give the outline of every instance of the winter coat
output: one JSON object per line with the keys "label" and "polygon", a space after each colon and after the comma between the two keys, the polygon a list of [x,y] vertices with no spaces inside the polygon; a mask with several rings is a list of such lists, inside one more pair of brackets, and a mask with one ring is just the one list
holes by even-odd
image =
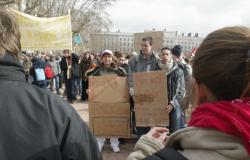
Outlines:
{"label": "winter coat", "polygon": [[177,63],[174,63],[173,66],[170,71],[167,75],[167,81],[168,99],[170,104],[175,108],[177,107],[181,107],[181,103],[183,98],[185,94],[185,80],[183,70],[179,68]]}
{"label": "winter coat", "polygon": [[159,64],[160,58],[153,53],[152,54],[149,58],[145,58],[142,52],[137,56],[136,56],[130,60],[128,67],[128,76],[129,86],[130,88],[133,87],[133,83],[132,74],[136,72],[142,72],[155,71],[160,70]]}
{"label": "winter coat", "polygon": [[85,80],[87,79],[85,78],[87,78],[85,74],[87,70],[91,69],[91,67],[95,68],[97,65],[97,63],[95,59],[91,60],[93,59],[87,58],[89,59],[83,58],[80,63],[80,67],[82,79]]}
{"label": "winter coat", "polygon": [[[229,135],[213,129],[209,129],[194,127],[190,127],[183,129],[176,132],[169,137],[167,141],[166,147],[175,149],[189,160],[245,160],[249,160],[250,158],[240,138]],[[134,152],[130,154],[127,160],[139,160],[143,159],[148,156],[153,154],[157,151],[163,148],[162,143],[145,135],[136,143],[135,147]],[[157,159],[161,160],[161,158]]]}
{"label": "winter coat", "polygon": [[48,62],[49,64],[52,68],[54,76],[56,76],[61,73],[61,69],[59,63],[60,62],[54,61],[52,62]]}
{"label": "winter coat", "polygon": [[0,125],[1,129],[0,136],[1,141],[0,148],[0,160],[20,160],[35,159],[58,160],[66,159],[77,160],[97,160],[102,159],[98,147],[96,140],[90,131],[87,125],[70,105],[60,97],[47,90],[42,89],[26,82],[23,67],[12,56],[8,55],[0,59],[0,118]]}

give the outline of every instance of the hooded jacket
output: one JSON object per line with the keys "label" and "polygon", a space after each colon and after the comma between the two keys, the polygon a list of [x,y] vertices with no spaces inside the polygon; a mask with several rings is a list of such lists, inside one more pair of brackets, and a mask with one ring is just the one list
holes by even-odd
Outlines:
{"label": "hooded jacket", "polygon": [[23,67],[11,56],[7,54],[0,60],[0,125],[1,129],[0,136],[0,159],[5,160],[24,160],[33,159],[60,160],[64,159],[79,160],[97,160],[102,159],[95,139],[88,127],[81,119],[74,109],[60,97],[47,90],[39,88],[26,82]]}

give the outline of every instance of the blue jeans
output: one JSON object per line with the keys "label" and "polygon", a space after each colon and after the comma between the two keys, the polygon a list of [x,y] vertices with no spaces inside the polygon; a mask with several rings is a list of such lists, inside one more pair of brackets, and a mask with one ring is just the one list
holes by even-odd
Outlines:
{"label": "blue jeans", "polygon": [[60,92],[59,87],[59,76],[54,76],[52,82],[53,85],[54,83],[56,90],[57,94],[61,93]]}
{"label": "blue jeans", "polygon": [[72,95],[76,97],[76,95],[80,95],[82,91],[81,92],[82,88],[81,83],[81,79],[79,78],[72,78]]}
{"label": "blue jeans", "polygon": [[177,107],[170,112],[169,117],[169,127],[170,133],[172,133],[180,129],[185,127],[183,116],[183,114],[182,110],[180,106]]}

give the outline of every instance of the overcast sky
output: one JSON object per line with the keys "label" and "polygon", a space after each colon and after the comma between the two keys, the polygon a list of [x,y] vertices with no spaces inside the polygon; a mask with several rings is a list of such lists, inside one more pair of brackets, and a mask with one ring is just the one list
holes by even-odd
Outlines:
{"label": "overcast sky", "polygon": [[113,25],[110,31],[115,31],[119,29],[122,32],[142,32],[145,30],[150,30],[154,28],[157,30],[162,30],[165,28],[169,31],[177,31],[186,33],[191,32],[193,33],[198,32],[199,34],[204,36],[214,30],[225,26],[238,25],[246,25],[250,26],[250,0],[118,0],[113,6],[108,9],[108,13],[110,14]]}

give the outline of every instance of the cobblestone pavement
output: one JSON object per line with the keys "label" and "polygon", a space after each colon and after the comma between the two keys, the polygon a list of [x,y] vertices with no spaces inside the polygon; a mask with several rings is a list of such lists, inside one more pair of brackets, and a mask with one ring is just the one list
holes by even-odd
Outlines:
{"label": "cobblestone pavement", "polygon": [[[126,159],[130,152],[131,153],[134,147],[136,139],[122,139],[120,145],[120,150],[122,150],[118,153],[114,153],[112,150],[112,149],[109,144],[109,141],[106,141],[106,143],[103,148],[102,155],[103,153],[103,159],[106,160],[126,160]],[[82,102],[78,100],[71,105],[76,109],[76,110],[84,121],[85,121],[87,124],[89,120],[88,105],[86,102]]]}

